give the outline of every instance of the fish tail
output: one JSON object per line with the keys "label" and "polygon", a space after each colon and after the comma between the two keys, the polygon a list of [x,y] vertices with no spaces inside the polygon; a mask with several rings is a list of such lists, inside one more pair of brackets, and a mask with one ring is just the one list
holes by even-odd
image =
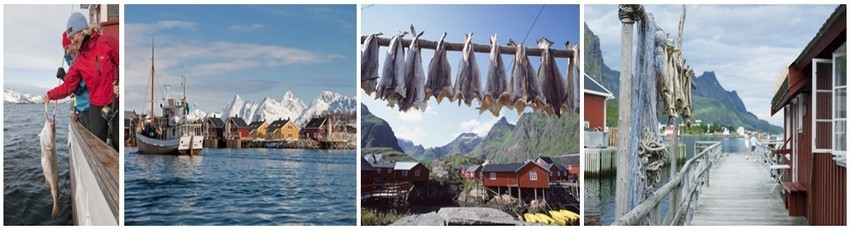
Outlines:
{"label": "fish tail", "polygon": [[[52,215],[51,215],[53,219],[55,219],[59,217],[60,213],[60,208],[59,210],[58,202],[54,199],[54,203],[52,211]],[[57,197],[53,197],[55,198]]]}

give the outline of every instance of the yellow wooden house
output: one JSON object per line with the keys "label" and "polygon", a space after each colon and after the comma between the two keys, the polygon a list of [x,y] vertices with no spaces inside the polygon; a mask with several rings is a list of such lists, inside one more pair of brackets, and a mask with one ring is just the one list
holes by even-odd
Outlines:
{"label": "yellow wooden house", "polygon": [[266,140],[297,140],[299,137],[299,129],[297,125],[289,119],[284,120],[281,119],[271,122],[266,129]]}
{"label": "yellow wooden house", "polygon": [[249,124],[249,131],[251,135],[252,139],[261,138],[265,138],[266,136],[267,127],[269,126],[269,123],[265,121],[256,121]]}

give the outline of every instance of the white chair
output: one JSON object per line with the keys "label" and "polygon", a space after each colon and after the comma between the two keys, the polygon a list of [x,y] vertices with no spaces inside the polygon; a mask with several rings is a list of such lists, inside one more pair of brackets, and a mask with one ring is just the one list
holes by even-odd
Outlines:
{"label": "white chair", "polygon": [[775,182],[771,188],[770,193],[773,193],[777,186],[780,186],[782,182],[782,178],[786,170],[791,168],[790,165],[786,164],[773,164],[769,166],[769,168],[773,173],[773,170],[779,170],[779,171],[775,177],[773,178]]}

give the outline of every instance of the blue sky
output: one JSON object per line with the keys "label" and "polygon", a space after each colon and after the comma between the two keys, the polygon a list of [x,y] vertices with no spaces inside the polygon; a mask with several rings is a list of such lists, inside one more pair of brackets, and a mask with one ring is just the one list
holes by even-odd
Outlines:
{"label": "blue sky", "polygon": [[265,97],[280,100],[286,91],[291,91],[308,104],[323,91],[334,91],[350,97],[355,97],[357,47],[352,39],[356,36],[356,5],[125,5],[126,76],[125,89],[126,108],[140,110],[148,96],[144,94],[149,86],[151,38],[156,37],[156,71],[159,85],[173,85],[171,96],[176,98],[180,85],[180,73],[188,78],[188,96],[191,103],[197,103],[204,112],[220,112],[237,93],[245,100],[259,102]]}
{"label": "blue sky", "polygon": [[[544,36],[554,42],[557,49],[564,49],[564,43],[569,40],[573,44],[579,43],[579,7],[575,5],[545,5],[541,13],[541,5],[365,5],[361,12],[361,36],[381,31],[387,39],[400,31],[408,31],[412,23],[418,31],[425,31],[421,39],[428,40],[438,40],[442,32],[447,32],[446,42],[463,42],[465,33],[474,32],[473,43],[482,44],[489,44],[489,35],[498,34],[498,44],[506,45],[510,37],[519,42],[528,34],[525,44],[529,47],[537,48],[536,40]],[[385,106],[387,102],[376,100],[359,90],[361,101],[369,108],[372,113],[386,120],[392,127],[397,137],[430,147],[445,145],[463,132],[474,132],[484,136],[499,118],[493,117],[488,111],[479,116],[476,102],[470,107],[444,101],[438,105],[434,99],[429,100],[425,113],[413,110],[403,113]],[[482,80],[485,80],[489,59],[487,53],[476,53],[476,58],[481,70]],[[448,58],[453,70],[452,79],[455,75],[461,52],[449,51]],[[427,70],[427,66],[433,56],[433,50],[422,49],[423,68]],[[504,109],[500,113],[511,123],[516,123],[518,117],[513,110]],[[568,58],[556,58],[561,72],[566,72]],[[503,54],[502,57],[510,73],[510,67],[514,54]],[[381,47],[379,60],[382,69],[386,47]],[[536,70],[539,65],[539,57],[529,57]],[[539,11],[540,16],[533,28],[528,32]]]}
{"label": "blue sky", "polygon": [[78,5],[5,5],[3,11],[4,20],[3,24],[4,67],[3,74],[4,88],[37,95],[45,95],[47,91],[60,83],[56,77],[56,71],[63,59],[63,50],[61,46],[61,35],[65,28],[68,18],[72,12],[80,12],[87,16],[87,10],[80,10]]}
{"label": "blue sky", "polygon": [[[699,77],[704,71],[714,71],[720,83],[727,90],[735,90],[741,98],[749,111],[775,125],[782,126],[782,113],[770,117],[770,105],[781,71],[793,61],[816,34],[818,30],[835,9],[836,5],[688,5],[684,32],[683,55]],[[608,66],[613,69],[619,69],[620,23],[618,18],[616,5],[585,5],[585,19],[589,27],[600,39],[603,58]],[[678,23],[681,12],[681,5],[645,5],[647,11],[654,15],[657,23],[667,32],[675,36],[678,30]]]}

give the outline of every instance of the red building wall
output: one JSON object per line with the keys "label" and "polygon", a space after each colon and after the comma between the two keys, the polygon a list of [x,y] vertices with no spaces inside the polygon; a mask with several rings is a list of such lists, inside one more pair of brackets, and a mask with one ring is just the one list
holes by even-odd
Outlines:
{"label": "red building wall", "polygon": [[317,141],[322,141],[326,134],[326,132],[324,128],[307,128],[309,129],[305,129],[304,131],[308,138],[313,139]]}
{"label": "red building wall", "polygon": [[605,122],[605,97],[597,95],[585,93],[584,96],[585,100],[584,105],[585,112],[584,116],[584,120],[588,122],[591,129],[597,129],[604,130]]}
{"label": "red building wall", "polygon": [[482,179],[482,185],[490,187],[500,187],[517,186],[518,184],[516,174],[512,172],[497,172],[495,178],[491,180],[491,172],[485,172]]}
{"label": "red building wall", "polygon": [[813,164],[814,172],[809,193],[809,204],[811,208],[808,213],[807,218],[810,225],[846,225],[846,168],[838,166],[832,158],[832,154],[820,153],[814,154]]}
{"label": "red building wall", "polygon": [[[429,169],[422,164],[418,164],[407,172],[407,176],[402,175],[404,170],[394,170],[393,172],[395,181],[401,182],[404,181],[423,182],[428,181],[429,173]],[[417,169],[421,171],[419,176],[414,175]]]}
{"label": "red building wall", "polygon": [[[528,164],[522,168],[518,173],[519,178],[519,184],[521,188],[549,188],[549,173],[543,168],[535,164]],[[537,180],[535,181],[530,180],[530,176],[531,172],[537,172]]]}
{"label": "red building wall", "polygon": [[361,171],[361,185],[367,185],[372,184],[377,173],[373,171]]}

